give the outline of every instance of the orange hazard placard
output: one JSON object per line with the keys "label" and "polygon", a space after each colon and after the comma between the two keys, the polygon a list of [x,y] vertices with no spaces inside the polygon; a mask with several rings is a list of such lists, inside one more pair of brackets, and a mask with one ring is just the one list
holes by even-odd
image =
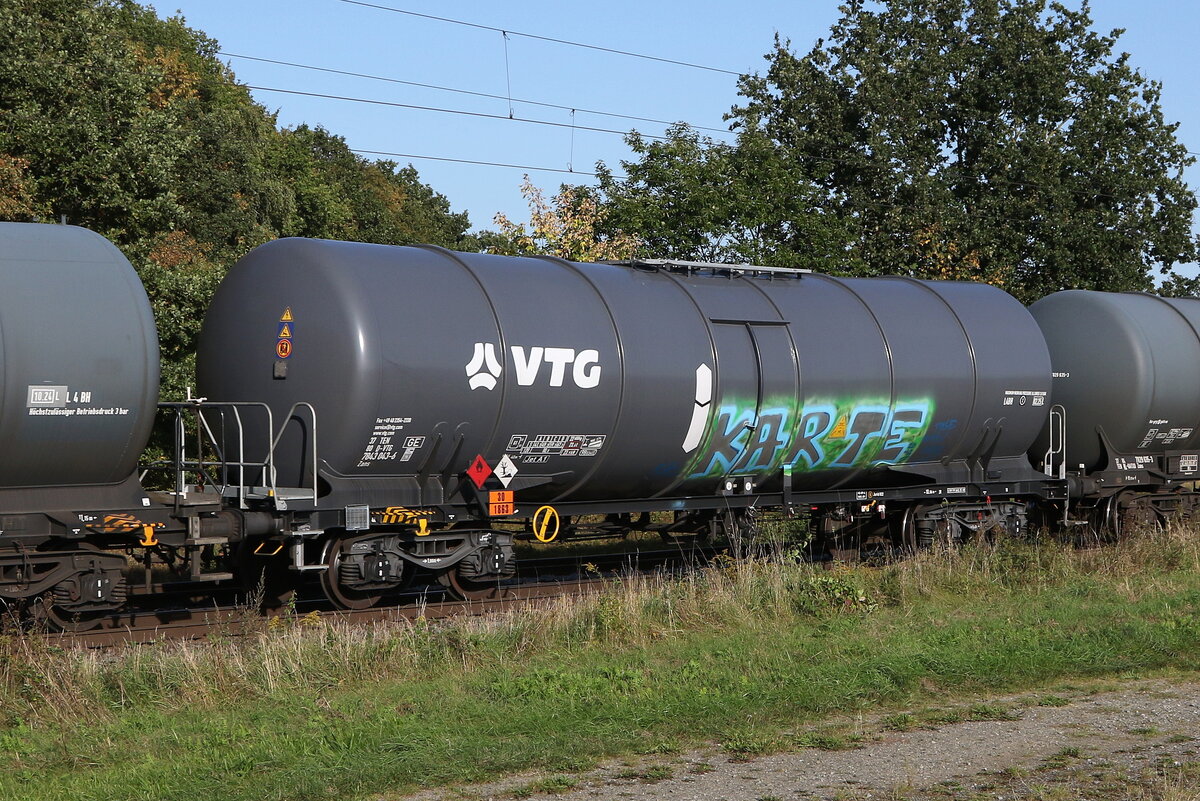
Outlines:
{"label": "orange hazard placard", "polygon": [[498,516],[507,516],[515,514],[515,505],[512,491],[489,491],[488,515],[493,517]]}

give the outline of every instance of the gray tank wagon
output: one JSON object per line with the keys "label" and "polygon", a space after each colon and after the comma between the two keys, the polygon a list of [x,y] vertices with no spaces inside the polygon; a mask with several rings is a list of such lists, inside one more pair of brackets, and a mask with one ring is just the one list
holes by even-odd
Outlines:
{"label": "gray tank wagon", "polygon": [[[885,522],[890,487],[930,500],[980,494],[983,485],[1009,496],[1044,477],[1031,468],[1025,453],[1046,423],[1050,359],[1036,324],[1021,304],[999,289],[978,284],[886,279],[842,279],[799,271],[679,263],[577,264],[557,259],[455,253],[441,249],[293,239],[264,244],[236,264],[219,290],[205,320],[197,362],[200,394],[217,403],[266,401],[278,426],[274,433],[244,421],[236,440],[272,442],[276,493],[313,496],[319,505],[369,508],[372,525],[387,524],[386,508],[426,511],[431,529],[497,517],[494,493],[513,493],[504,513],[526,518],[544,504],[568,516],[674,510],[682,527],[708,525],[717,510],[751,508],[762,497],[834,504],[842,518],[825,523],[832,532],[853,524],[861,507]],[[999,502],[957,507],[958,522],[974,526],[1001,517],[1023,526],[1024,502]],[[942,503],[902,522],[910,536],[954,523]]]}
{"label": "gray tank wagon", "polygon": [[1183,489],[1200,474],[1200,300],[1170,299],[1144,293],[1110,293],[1074,290],[1055,293],[1032,304],[1029,310],[1041,328],[1052,359],[1055,414],[1030,454],[1051,473],[1073,478],[1073,494],[1095,504],[1103,524],[1118,529],[1121,519],[1161,520],[1173,513],[1196,511],[1194,497]]}
{"label": "gray tank wagon", "polygon": [[[154,422],[159,378],[157,334],[149,302],[135,271],[118,249],[100,235],[78,227],[0,223],[0,371],[4,382],[0,392],[0,507],[5,512],[41,511],[47,508],[46,488],[54,489],[52,504],[66,501],[120,506],[140,503],[143,492],[132,478]],[[64,496],[61,487],[75,487],[76,496]]]}
{"label": "gray tank wagon", "polygon": [[91,600],[93,605],[113,607],[124,601],[121,574],[125,558],[84,547],[81,542],[97,529],[131,530],[124,510],[139,510],[151,503],[134,474],[154,423],[159,377],[157,336],[150,305],[136,272],[115,246],[94,232],[71,226],[0,223],[0,453],[0,599],[35,597],[46,592],[63,608]]}
{"label": "gray tank wagon", "polygon": [[[1051,367],[1039,330],[1024,307],[1001,290],[978,284],[886,279],[847,279],[790,271],[657,265],[577,264],[549,258],[515,258],[420,248],[292,239],[263,245],[234,266],[206,316],[198,359],[200,392],[213,401],[266,400],[279,420],[299,401],[311,403],[319,419],[319,480],[350,501],[375,503],[375,492],[404,505],[442,504],[462,493],[476,454],[493,467],[507,458],[514,474],[507,484],[529,502],[554,504],[722,495],[731,478],[760,492],[780,492],[786,471],[795,490],[988,479],[979,466],[986,455],[991,473],[1028,467],[1024,454],[1046,423]],[[310,485],[304,441],[281,442],[275,460],[280,486]]]}

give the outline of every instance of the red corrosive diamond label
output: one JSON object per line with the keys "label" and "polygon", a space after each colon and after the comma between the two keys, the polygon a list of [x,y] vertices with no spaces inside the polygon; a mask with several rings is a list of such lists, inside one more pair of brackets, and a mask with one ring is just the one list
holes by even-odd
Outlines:
{"label": "red corrosive diamond label", "polygon": [[492,469],[480,453],[474,460],[466,472],[478,489],[482,489],[483,485],[486,480],[492,473]]}

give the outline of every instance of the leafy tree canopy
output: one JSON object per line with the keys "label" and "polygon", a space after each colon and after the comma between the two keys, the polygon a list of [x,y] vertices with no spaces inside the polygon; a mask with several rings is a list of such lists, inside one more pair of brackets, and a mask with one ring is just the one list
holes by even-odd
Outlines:
{"label": "leafy tree canopy", "polygon": [[676,129],[665,143],[630,140],[641,160],[625,164],[626,181],[605,173],[601,185],[614,210],[609,220],[678,257],[719,255],[756,258],[768,264],[813,266],[836,272],[983,280],[1002,286],[1027,301],[1061,288],[1148,289],[1152,273],[1198,256],[1190,225],[1197,201],[1181,174],[1193,161],[1160,110],[1160,84],[1145,79],[1115,47],[1121,32],[1095,33],[1085,1],[1078,10],[1044,0],[850,0],[829,36],[802,56],[777,39],[765,74],[743,77],[739,91],[746,101],[728,115],[739,140],[731,146],[698,139],[687,129]]}
{"label": "leafy tree canopy", "polygon": [[634,255],[639,243],[636,238],[617,232],[610,235],[601,232],[608,211],[598,203],[595,191],[583,186],[562,185],[558,194],[547,202],[541,189],[534,185],[526,174],[520,190],[529,204],[531,220],[528,224],[511,222],[503,213],[496,213],[494,221],[499,230],[488,234],[482,243],[487,251],[504,255],[548,255],[579,262],[626,259]]}
{"label": "leafy tree canopy", "polygon": [[195,343],[203,313],[226,268],[253,246],[279,236],[312,236],[400,244],[425,242],[464,249],[475,247],[466,214],[452,214],[447,199],[420,181],[416,170],[387,161],[370,162],[351,151],[343,139],[319,128],[278,129],[274,116],[254,102],[217,55],[217,43],[178,18],[161,19],[150,9],[129,0],[6,0],[0,4],[0,220],[65,219],[106,235],[121,247],[141,274],[157,316],[163,359],[163,397],[178,398],[190,380]]}

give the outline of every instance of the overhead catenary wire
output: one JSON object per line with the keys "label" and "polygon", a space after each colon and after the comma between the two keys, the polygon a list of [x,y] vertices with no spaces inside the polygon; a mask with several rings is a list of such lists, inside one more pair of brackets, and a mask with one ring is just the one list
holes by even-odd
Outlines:
{"label": "overhead catenary wire", "polygon": [[510,35],[560,44],[641,59],[741,77],[744,73],[721,68],[597,45],[507,29],[423,13],[357,0],[339,0],[345,3],[400,14]]}
{"label": "overhead catenary wire", "polygon": [[[598,177],[598,173],[578,170],[517,164],[426,155],[409,154],[387,151],[351,148],[352,152],[362,155],[382,156],[387,157],[426,160],[503,168],[508,168],[536,172],[567,173],[572,175]],[[625,180],[627,176],[615,174],[611,176],[617,180]]]}
{"label": "overhead catenary wire", "polygon": [[507,32],[502,32],[502,37],[504,45],[504,50],[505,70],[508,106],[509,117],[511,120],[514,116],[514,111],[512,103],[511,74],[509,59],[508,44],[509,38]]}
{"label": "overhead catenary wire", "polygon": [[[599,177],[599,173],[579,170],[488,161],[418,154],[412,154],[370,149],[350,148],[352,152],[362,155],[424,160],[501,168],[518,169],[523,171],[568,174],[579,176]],[[868,208],[877,210],[899,208],[905,204],[878,200],[871,202],[861,202],[857,204],[860,211]],[[624,181],[630,178],[626,175],[611,173],[609,177],[618,181]],[[1042,188],[1040,185],[1014,181],[1009,183]],[[832,161],[837,160],[817,157],[813,160]],[[1101,193],[1096,195],[1102,197],[1115,197]]]}
{"label": "overhead catenary wire", "polygon": [[[248,55],[219,51],[218,55],[229,58],[233,58],[332,74],[347,76],[465,95],[566,111],[662,125],[673,125],[679,122],[559,104],[463,89],[400,79],[389,77]],[[693,130],[714,132],[728,135],[732,133],[728,128],[718,128],[687,123]]]}
{"label": "overhead catenary wire", "polygon": [[[460,115],[486,119],[511,120],[517,122],[624,136],[631,132],[592,126],[582,126],[568,123],[488,113],[388,101],[272,87],[246,85],[246,89],[326,99],[408,109]],[[668,136],[640,133],[637,134],[645,139],[670,140]]]}
{"label": "overhead catenary wire", "polygon": [[[727,135],[737,135],[729,129],[698,125],[684,121],[673,121],[579,107],[463,89],[400,79],[367,73],[363,73],[224,51],[217,51],[220,56],[326,73],[366,79],[471,96],[568,111],[572,117],[577,113],[663,125],[685,124],[691,130],[719,133]],[[1187,155],[1200,156],[1200,152],[1186,150]],[[828,159],[836,162],[840,160]]]}
{"label": "overhead catenary wire", "polygon": [[[410,109],[462,115],[485,119],[510,120],[508,116],[481,112],[425,106],[387,101],[350,97],[287,89],[246,85],[247,89],[311,97]],[[573,129],[624,136],[630,133],[626,131],[519,117],[513,117],[511,121],[562,128]],[[989,180],[1010,185],[1044,189],[1051,189],[1055,187],[1034,182],[1006,179],[991,175]],[[800,155],[801,160],[848,165],[856,164],[854,160],[824,156]],[[1070,190],[1073,194],[1089,197],[1120,199],[1117,195],[1098,191]],[[642,138],[669,142],[670,136],[638,133]],[[495,165],[516,167],[520,165]],[[576,172],[585,176],[590,173]],[[559,170],[566,173],[571,170]]]}

